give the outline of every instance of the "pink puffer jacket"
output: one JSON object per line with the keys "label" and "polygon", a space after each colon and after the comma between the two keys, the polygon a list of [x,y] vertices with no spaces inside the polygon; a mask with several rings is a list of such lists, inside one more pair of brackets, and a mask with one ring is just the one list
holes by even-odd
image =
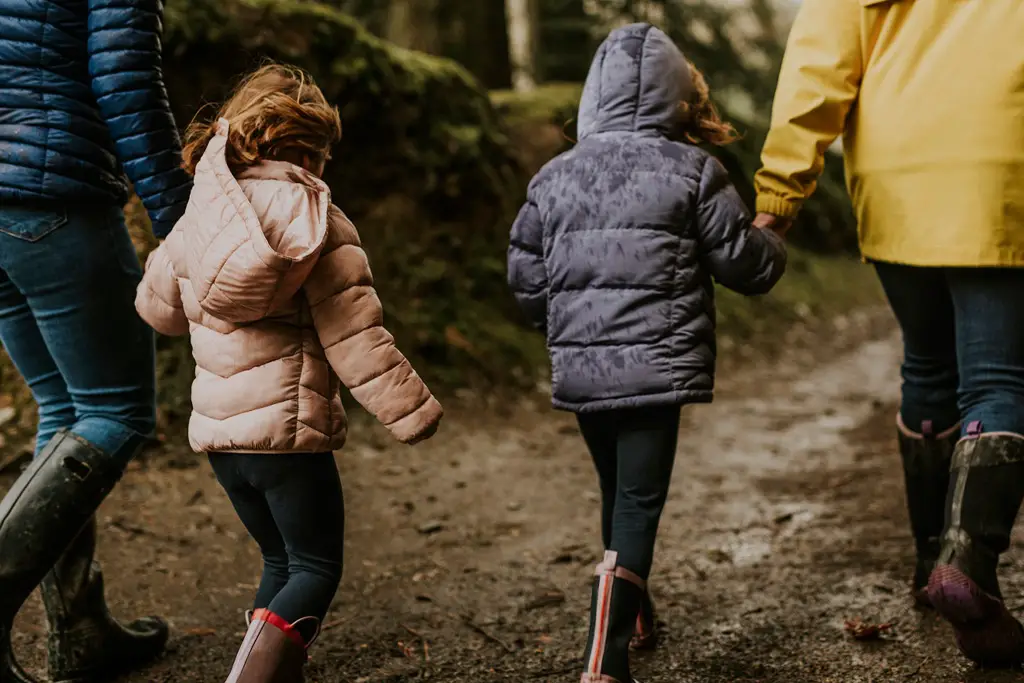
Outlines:
{"label": "pink puffer jacket", "polygon": [[196,451],[245,452],[316,452],[340,449],[346,439],[347,423],[339,394],[341,383],[402,442],[413,441],[439,422],[443,410],[382,325],[382,308],[374,289],[369,265],[354,226],[332,202],[327,184],[303,169],[284,162],[264,162],[234,177],[225,160],[226,122],[221,122],[219,134],[213,138],[196,170],[195,185],[185,214],[163,244],[150,255],[136,301],[138,313],[158,332],[168,335],[190,334],[196,368],[188,439]]}

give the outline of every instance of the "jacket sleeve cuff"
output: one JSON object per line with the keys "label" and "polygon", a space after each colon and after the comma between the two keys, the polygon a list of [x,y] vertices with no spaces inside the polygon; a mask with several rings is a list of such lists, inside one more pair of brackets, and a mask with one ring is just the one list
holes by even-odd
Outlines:
{"label": "jacket sleeve cuff", "polygon": [[792,218],[797,215],[801,207],[801,203],[793,200],[784,198],[778,195],[760,194],[756,200],[756,211],[759,213],[764,213],[786,218]]}

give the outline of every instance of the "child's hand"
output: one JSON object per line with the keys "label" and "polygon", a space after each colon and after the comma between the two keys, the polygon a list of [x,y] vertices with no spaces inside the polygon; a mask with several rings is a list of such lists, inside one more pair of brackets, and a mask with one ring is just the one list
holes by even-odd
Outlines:
{"label": "child's hand", "polygon": [[753,220],[753,227],[760,229],[765,229],[769,230],[784,238],[786,234],[791,227],[793,222],[791,218],[786,218],[766,213],[758,213]]}
{"label": "child's hand", "polygon": [[436,434],[439,428],[440,420],[437,420],[423,432],[406,443],[411,446],[427,440]]}

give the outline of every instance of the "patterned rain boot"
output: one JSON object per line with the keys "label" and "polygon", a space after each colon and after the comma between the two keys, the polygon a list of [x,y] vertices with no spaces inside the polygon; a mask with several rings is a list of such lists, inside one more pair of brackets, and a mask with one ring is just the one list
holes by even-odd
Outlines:
{"label": "patterned rain boot", "polygon": [[100,566],[94,560],[96,544],[96,524],[93,518],[86,526],[40,585],[50,629],[48,644],[49,676],[54,683],[90,683],[109,679],[141,667],[155,659],[161,654],[168,639],[169,632],[167,624],[157,617],[142,618],[127,625],[120,624],[109,612],[105,601],[103,576]]}
{"label": "patterned rain boot", "polygon": [[952,624],[957,644],[963,654],[978,664],[989,667],[1011,667],[1024,663],[1024,628],[1010,613],[1003,602],[997,579],[998,557],[1009,547],[1011,531],[1024,495],[1024,436],[1010,433],[981,433],[981,424],[969,425],[968,436],[957,444],[952,463],[953,474],[948,497],[947,528],[943,537],[941,553],[928,585],[928,596],[935,609]]}
{"label": "patterned rain boot", "polygon": [[630,648],[637,651],[652,650],[657,647],[659,634],[657,624],[657,617],[655,607],[649,591],[645,589],[637,618],[633,637],[630,643]]}
{"label": "patterned rain boot", "polygon": [[922,607],[931,607],[927,592],[929,577],[939,556],[944,523],[946,495],[949,488],[951,457],[959,436],[960,428],[959,424],[938,434],[934,434],[930,420],[923,423],[921,433],[914,432],[905,426],[901,418],[897,417],[899,448],[903,465],[908,512],[917,554],[915,571],[912,582],[912,596],[916,604]]}
{"label": "patterned rain boot", "polygon": [[606,550],[603,562],[598,565],[595,573],[590,620],[590,629],[585,656],[586,669],[581,678],[581,683],[631,683],[629,660],[630,643],[633,637],[645,590],[645,582],[627,569],[617,566],[617,552]]}
{"label": "patterned rain boot", "polygon": [[307,644],[297,627],[303,621],[317,619],[310,617],[291,624],[279,616],[265,609],[258,609],[247,615],[248,629],[225,683],[304,683],[303,669],[307,659],[307,649],[317,639],[315,635]]}

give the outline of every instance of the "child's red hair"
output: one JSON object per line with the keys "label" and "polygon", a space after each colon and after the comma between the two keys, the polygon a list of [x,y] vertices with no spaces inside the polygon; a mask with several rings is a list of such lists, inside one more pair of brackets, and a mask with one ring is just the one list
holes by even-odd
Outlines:
{"label": "child's red hair", "polygon": [[238,85],[212,121],[194,120],[185,130],[182,167],[192,175],[215,131],[217,120],[223,118],[230,124],[226,153],[229,167],[239,169],[254,165],[261,160],[284,160],[300,163],[304,158],[315,163],[328,160],[331,147],[340,140],[342,129],[338,109],[329,104],[323,93],[308,74],[298,68],[276,64],[267,64],[244,78]]}

